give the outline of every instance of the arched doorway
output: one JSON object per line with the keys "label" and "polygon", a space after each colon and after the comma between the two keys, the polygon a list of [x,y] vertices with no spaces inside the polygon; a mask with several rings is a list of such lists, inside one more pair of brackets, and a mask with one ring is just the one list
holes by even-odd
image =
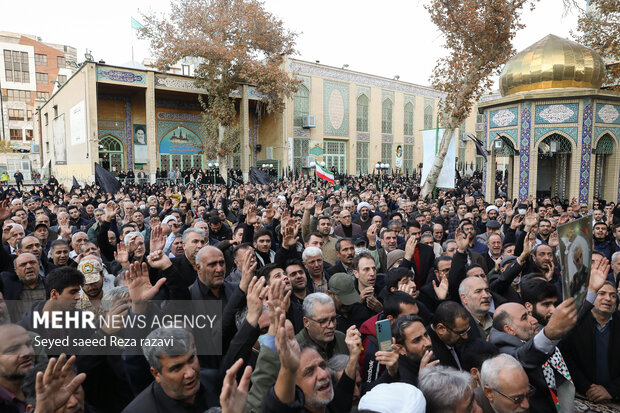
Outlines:
{"label": "arched doorway", "polygon": [[495,183],[495,198],[499,197],[500,192],[506,193],[508,199],[513,199],[513,183],[514,157],[517,153],[511,140],[503,136],[499,136],[493,143],[492,153],[494,158],[496,168]]}
{"label": "arched doorway", "polygon": [[567,199],[569,191],[570,177],[571,154],[572,148],[570,141],[562,135],[556,133],[546,137],[539,145],[538,150],[538,168],[537,189],[536,194],[537,198],[550,197],[558,197],[562,200]]}
{"label": "arched doorway", "polygon": [[112,172],[118,172],[124,169],[124,152],[121,140],[112,135],[107,135],[99,140],[99,162],[102,167]]}
{"label": "arched doorway", "polygon": [[597,141],[596,146],[593,151],[595,157],[594,182],[594,197],[598,199],[605,199],[605,177],[610,165],[611,156],[614,152],[614,145],[615,147],[614,139],[608,134],[606,134]]}

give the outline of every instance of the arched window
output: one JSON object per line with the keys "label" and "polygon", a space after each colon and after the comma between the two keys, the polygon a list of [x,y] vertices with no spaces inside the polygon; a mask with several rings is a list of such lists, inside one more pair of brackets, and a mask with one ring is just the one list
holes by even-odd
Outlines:
{"label": "arched window", "polygon": [[424,129],[432,129],[433,127],[433,110],[432,106],[426,106],[424,110]]}
{"label": "arched window", "polygon": [[123,146],[120,139],[111,135],[107,135],[99,140],[99,164],[109,171],[116,172],[124,169],[124,155]]}
{"label": "arched window", "polygon": [[404,110],[404,136],[414,136],[414,108],[411,102],[410,102],[405,105]]}
{"label": "arched window", "polygon": [[388,99],[383,101],[382,108],[382,133],[388,134],[392,134],[392,101]]}
{"label": "arched window", "polygon": [[369,128],[368,123],[368,118],[369,102],[367,96],[363,94],[358,97],[357,102],[357,132],[368,132]]}
{"label": "arched window", "polygon": [[309,115],[310,101],[309,95],[309,91],[304,85],[300,85],[297,91],[294,96],[294,126],[303,126],[303,118],[305,115]]}

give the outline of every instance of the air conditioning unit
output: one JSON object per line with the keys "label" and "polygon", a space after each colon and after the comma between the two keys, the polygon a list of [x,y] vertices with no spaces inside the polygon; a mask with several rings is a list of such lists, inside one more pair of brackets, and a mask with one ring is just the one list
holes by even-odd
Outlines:
{"label": "air conditioning unit", "polygon": [[312,163],[316,162],[316,158],[314,155],[310,155],[308,156],[303,156],[302,159],[302,168],[312,168]]}
{"label": "air conditioning unit", "polygon": [[316,115],[304,115],[302,119],[302,127],[305,128],[316,128]]}

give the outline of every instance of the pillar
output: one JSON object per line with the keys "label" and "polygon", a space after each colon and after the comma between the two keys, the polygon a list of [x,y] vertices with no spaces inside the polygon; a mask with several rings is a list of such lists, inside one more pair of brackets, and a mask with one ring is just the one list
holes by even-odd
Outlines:
{"label": "pillar", "polygon": [[157,144],[158,140],[157,137],[156,114],[154,72],[149,71],[147,74],[147,86],[145,92],[146,125],[147,141],[147,149],[149,156],[149,160],[146,171],[152,183],[156,182],[156,172],[159,162],[159,156]]}
{"label": "pillar", "polygon": [[252,153],[253,148],[250,148],[249,133],[249,111],[248,88],[248,84],[243,84],[242,87],[241,113],[240,119],[242,132],[241,137],[241,142],[240,146],[241,152],[241,166],[244,182],[248,182],[249,178],[250,157]]}

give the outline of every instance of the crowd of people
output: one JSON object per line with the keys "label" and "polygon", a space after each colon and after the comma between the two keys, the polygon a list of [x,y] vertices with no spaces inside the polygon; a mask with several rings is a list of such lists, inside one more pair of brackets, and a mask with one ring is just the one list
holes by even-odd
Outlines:
{"label": "crowd of people", "polygon": [[[620,275],[620,207],[598,199],[592,206],[555,198],[513,200],[502,197],[489,204],[482,198],[480,177],[460,179],[454,191],[439,190],[429,199],[419,197],[419,183],[408,176],[385,176],[380,189],[378,176],[337,176],[335,185],[306,178],[273,180],[269,185],[249,183],[227,186],[203,180],[167,183],[126,182],[116,194],[105,193],[96,183],[68,188],[52,179],[45,185],[6,189],[1,196],[0,301],[0,412],[140,412],[431,412],[573,412],[577,399],[591,403],[612,403],[620,399],[620,322],[617,285]],[[221,304],[221,355],[206,355],[196,352],[201,332],[165,326],[148,331],[148,339],[174,338],[174,345],[145,346],[141,354],[116,353],[101,355],[59,353],[34,343],[54,336],[54,331],[33,328],[33,309],[104,316],[144,314],[177,301]],[[594,247],[584,303],[562,295],[558,226],[592,214]],[[101,325],[92,337],[124,336],[124,327]],[[387,334],[377,335],[377,325],[386,326]]]}

